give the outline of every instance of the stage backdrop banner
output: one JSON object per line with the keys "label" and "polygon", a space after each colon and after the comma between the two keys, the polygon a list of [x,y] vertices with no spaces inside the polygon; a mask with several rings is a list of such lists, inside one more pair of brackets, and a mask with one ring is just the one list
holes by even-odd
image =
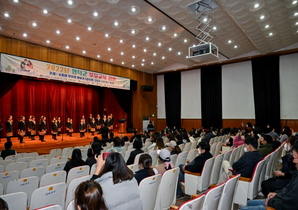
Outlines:
{"label": "stage backdrop banner", "polygon": [[6,73],[15,74],[32,77],[43,78],[53,80],[58,80],[60,81],[77,83],[112,88],[130,90],[130,79],[106,74],[99,73],[82,69],[78,69],[67,66],[59,65],[27,58],[10,55],[2,53],[1,56],[1,72]]}

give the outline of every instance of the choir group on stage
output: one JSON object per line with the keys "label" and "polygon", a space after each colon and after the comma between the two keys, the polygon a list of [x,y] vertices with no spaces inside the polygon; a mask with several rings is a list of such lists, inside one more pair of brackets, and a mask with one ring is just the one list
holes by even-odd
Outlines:
{"label": "choir group on stage", "polygon": [[[29,116],[27,131],[26,129],[25,116],[20,116],[18,123],[18,138],[21,143],[25,143],[23,140],[25,135],[28,130],[29,134],[29,139],[35,140],[36,133],[38,130],[39,140],[45,143],[44,137],[47,131],[46,117],[42,115],[37,126],[34,116]],[[82,117],[80,121],[79,127],[80,137],[84,137],[86,131],[92,134],[93,136],[95,132],[100,133],[102,128],[106,126],[109,130],[113,130],[113,126],[114,122],[112,114],[108,115],[108,118],[105,114],[102,119],[99,113],[96,118],[92,117],[91,113],[86,123],[84,115]],[[57,140],[57,136],[60,136],[62,129],[62,122],[60,117],[54,117],[51,123],[51,129],[52,139]],[[12,115],[9,115],[5,123],[6,135],[7,142],[10,142],[13,135],[13,119]],[[66,130],[66,134],[71,137],[74,130],[73,125],[72,118],[68,118],[65,126]]]}

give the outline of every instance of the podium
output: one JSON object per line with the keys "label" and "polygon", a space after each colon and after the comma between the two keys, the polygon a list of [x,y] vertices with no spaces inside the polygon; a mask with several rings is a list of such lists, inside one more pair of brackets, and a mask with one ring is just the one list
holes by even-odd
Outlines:
{"label": "podium", "polygon": [[126,129],[126,123],[125,125],[126,119],[119,119],[117,120],[120,124],[119,131],[118,133],[125,133]]}

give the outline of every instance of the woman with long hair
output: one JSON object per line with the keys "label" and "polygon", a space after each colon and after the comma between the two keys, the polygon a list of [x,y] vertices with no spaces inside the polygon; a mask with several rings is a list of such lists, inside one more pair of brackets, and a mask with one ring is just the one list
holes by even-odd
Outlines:
{"label": "woman with long hair", "polygon": [[141,169],[134,174],[136,175],[134,175],[138,183],[138,184],[145,178],[150,176],[155,175],[155,174],[152,167],[152,159],[150,155],[148,154],[142,154],[139,159],[139,169]]}
{"label": "woman with long hair", "polygon": [[64,170],[68,173],[72,168],[84,165],[87,165],[85,161],[83,160],[82,159],[82,154],[80,149],[77,148],[73,150],[71,159],[67,162],[64,168]]}
{"label": "woman with long hair", "polygon": [[101,186],[98,183],[91,180],[89,180],[79,184],[75,191],[75,206],[76,210],[108,210],[104,202],[103,193]]}
{"label": "woman with long hair", "polygon": [[124,160],[121,154],[116,152],[111,152],[104,161],[103,156],[104,155],[94,156],[97,161],[96,169],[92,178],[91,179],[100,184],[102,188],[104,196],[105,204],[109,210],[128,210],[135,209],[142,210],[142,206],[139,193],[138,185],[133,173],[126,165]]}

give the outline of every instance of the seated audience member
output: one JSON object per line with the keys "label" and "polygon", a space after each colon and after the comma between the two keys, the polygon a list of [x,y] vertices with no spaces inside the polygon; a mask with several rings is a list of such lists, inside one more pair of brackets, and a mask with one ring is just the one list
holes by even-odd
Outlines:
{"label": "seated audience member", "polygon": [[208,129],[204,135],[201,140],[203,142],[205,142],[209,144],[210,139],[215,137],[215,135],[213,134],[211,129]]}
{"label": "seated audience member", "polygon": [[[248,201],[247,206],[241,208],[241,210],[254,210],[258,209],[261,210],[265,210],[267,206],[279,210],[291,210],[298,209],[297,195],[298,189],[298,171],[293,171],[293,173],[292,178],[288,185],[281,190],[279,190],[275,192],[270,192],[265,200],[254,200]],[[298,170],[298,145],[298,144],[294,144],[293,148],[292,146],[293,162]]]}
{"label": "seated audience member", "polygon": [[273,151],[277,149],[281,144],[278,140],[278,134],[276,132],[272,131],[267,134],[272,137],[272,144],[271,142],[273,150]]}
{"label": "seated audience member", "polygon": [[263,158],[267,155],[270,154],[273,150],[271,142],[272,142],[272,137],[268,135],[265,135],[259,138],[259,140],[261,145],[260,146],[258,150],[256,151],[260,152]]}
{"label": "seated audience member", "polygon": [[137,131],[132,132],[135,134],[131,137],[130,142],[132,143],[136,137],[137,133]]}
{"label": "seated audience member", "polygon": [[135,209],[142,210],[142,204],[140,198],[138,184],[136,180],[132,171],[127,167],[123,158],[121,154],[116,152],[111,152],[107,157],[105,161],[103,160],[103,156],[102,154],[97,157],[95,157],[97,161],[96,169],[92,178],[91,179],[100,184],[102,188],[105,202],[106,205],[109,210],[126,210]]}
{"label": "seated audience member", "polygon": [[231,167],[230,163],[227,161],[223,161],[222,166],[224,171],[221,175],[219,180],[217,184],[219,184],[225,182],[229,177],[231,175],[241,174],[242,178],[243,177],[251,178],[254,168],[257,163],[262,160],[262,156],[257,150],[258,144],[257,140],[252,137],[247,137],[245,140],[244,148],[245,152]]}
{"label": "seated audience member", "polygon": [[[100,143],[98,142],[94,142],[91,146],[91,153],[89,158],[89,155],[86,161],[86,164],[90,166],[90,170],[91,169],[92,165],[96,163],[96,160],[94,156],[97,155],[99,155],[101,152],[102,148]],[[90,149],[89,147],[88,151],[89,153],[89,149]]]}
{"label": "seated audience member", "polygon": [[135,150],[131,152],[126,164],[129,165],[133,164],[134,162],[134,160],[137,154],[144,153],[144,151],[140,149],[143,147],[142,142],[142,140],[138,138],[134,140],[133,144],[133,148],[135,148]]}
{"label": "seated audience member", "polygon": [[101,187],[98,183],[91,180],[90,180],[82,182],[78,185],[75,191],[75,200],[74,198],[75,204],[75,209],[78,210],[108,210],[105,204],[103,196],[103,192]]}
{"label": "seated audience member", "polygon": [[170,151],[171,155],[177,154],[177,155],[182,152],[180,148],[175,141],[171,140],[173,141],[170,141],[170,142],[166,144],[167,149]]}
{"label": "seated audience member", "polygon": [[136,172],[134,176],[138,183],[138,184],[145,178],[150,176],[155,175],[155,174],[152,167],[152,159],[150,155],[148,154],[142,154],[139,159],[139,168],[140,170]]}
{"label": "seated audience member", "polygon": [[228,139],[226,141],[226,145],[229,146],[233,146],[234,144],[234,140],[237,135],[236,136],[237,132],[237,130],[235,127],[234,129],[230,129],[232,130],[230,131]]}
{"label": "seated audience member", "polygon": [[290,127],[286,126],[285,125],[281,133],[282,135],[279,140],[281,143],[282,143],[288,139],[288,137],[292,136],[292,131]]}
{"label": "seated audience member", "polygon": [[282,167],[280,170],[276,171],[273,172],[275,176],[275,177],[269,179],[262,182],[261,186],[262,192],[266,198],[270,192],[274,192],[283,188],[291,181],[292,177],[292,172],[296,170],[296,166],[293,162],[293,157],[290,151],[293,146],[298,138],[298,137],[292,136],[288,138],[288,139],[284,145],[284,149],[285,149],[287,153],[286,155],[282,157]]}
{"label": "seated audience member", "polygon": [[201,173],[204,165],[207,159],[212,158],[212,154],[210,152],[210,147],[209,143],[204,142],[200,142],[198,146],[197,145],[198,151],[198,156],[192,161],[187,160],[188,165],[182,165],[182,164],[179,166],[180,170],[178,182],[177,187],[177,199],[183,199],[184,195],[184,194],[181,187],[180,182],[184,180],[184,176],[185,170],[196,173]]}
{"label": "seated audience member", "polygon": [[189,142],[190,142],[188,135],[186,132],[183,132],[181,136],[183,144],[184,143],[185,144]]}
{"label": "seated audience member", "polygon": [[189,130],[191,131],[188,131],[188,137],[191,143],[192,141],[192,143],[196,142],[194,136],[193,138],[194,133],[193,130]]}
{"label": "seated audience member", "polygon": [[174,167],[171,161],[171,156],[170,152],[166,149],[163,149],[159,151],[158,156],[158,165],[153,169],[156,175],[157,174],[162,174],[167,170],[174,168]]}
{"label": "seated audience member", "polygon": [[114,138],[114,134],[115,133],[111,132],[109,134],[109,139],[106,141],[110,143],[113,142]]}
{"label": "seated audience member", "polygon": [[110,151],[111,152],[115,152],[116,151],[120,153],[123,151],[124,151],[124,149],[121,145],[121,141],[119,137],[117,137],[119,136],[115,137],[113,141],[114,145],[115,146],[111,148]]}
{"label": "seated audience member", "polygon": [[13,145],[11,141],[7,142],[4,143],[5,151],[4,149],[1,153],[1,157],[2,157],[4,161],[5,157],[6,157],[10,155],[15,155],[16,153],[16,151],[11,149],[12,145]]}
{"label": "seated audience member", "polygon": [[160,150],[165,148],[164,141],[162,137],[160,136],[156,138],[156,142],[155,142],[151,145],[148,147],[148,151],[153,150]]}
{"label": "seated audience member", "polygon": [[236,148],[244,144],[245,137],[244,136],[241,130],[239,130],[234,139],[234,148]]}
{"label": "seated audience member", "polygon": [[80,149],[77,148],[73,150],[71,159],[67,162],[64,168],[64,170],[68,173],[72,168],[80,166],[86,165],[85,161],[83,160],[82,159],[82,154]]}

